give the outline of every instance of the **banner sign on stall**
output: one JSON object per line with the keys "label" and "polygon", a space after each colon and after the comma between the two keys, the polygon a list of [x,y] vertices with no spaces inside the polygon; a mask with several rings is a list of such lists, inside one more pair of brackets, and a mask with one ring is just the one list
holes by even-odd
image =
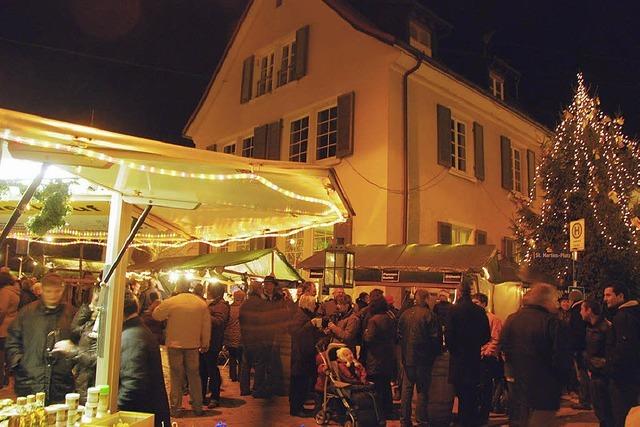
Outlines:
{"label": "banner sign on stall", "polygon": [[399,270],[383,270],[382,273],[381,278],[381,282],[399,282]]}
{"label": "banner sign on stall", "polygon": [[585,251],[585,219],[580,219],[575,221],[571,221],[569,226],[570,242],[570,251]]}

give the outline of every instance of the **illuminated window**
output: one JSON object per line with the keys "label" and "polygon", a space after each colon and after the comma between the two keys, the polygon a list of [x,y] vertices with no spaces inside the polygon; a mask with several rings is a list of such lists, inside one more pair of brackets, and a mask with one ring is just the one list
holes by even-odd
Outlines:
{"label": "illuminated window", "polygon": [[304,235],[302,231],[293,235],[286,237],[285,249],[284,254],[288,262],[294,267],[296,267],[298,262],[301,260],[303,254],[304,242]]}
{"label": "illuminated window", "polygon": [[313,251],[315,252],[323,250],[330,246],[332,242],[333,238],[333,226],[327,226],[323,227],[320,227],[313,229]]}
{"label": "illuminated window", "polygon": [[250,245],[250,241],[246,240],[248,241],[242,241],[236,242],[236,245],[235,250],[238,251],[244,251],[249,250],[251,249]]}
{"label": "illuminated window", "polygon": [[461,171],[466,171],[466,125],[453,117],[451,120],[451,163],[452,167]]}
{"label": "illuminated window", "polygon": [[497,98],[504,101],[504,79],[496,74],[490,73],[491,86],[492,94]]}
{"label": "illuminated window", "polygon": [[336,156],[337,138],[337,106],[335,106],[318,112],[317,119],[316,153],[316,159],[320,160],[327,158]]}
{"label": "illuminated window", "polygon": [[517,192],[522,192],[522,155],[521,150],[516,148],[512,148],[512,157],[513,165],[512,169],[513,177],[513,190]]}
{"label": "illuminated window", "polygon": [[253,157],[254,149],[254,138],[255,137],[252,136],[245,138],[242,141],[242,150],[241,155],[244,157]]}
{"label": "illuminated window", "polygon": [[472,229],[467,228],[454,225],[452,225],[452,240],[451,238],[452,244],[468,244],[470,241],[472,233]]}
{"label": "illuminated window", "polygon": [[282,86],[294,80],[295,80],[295,72],[296,50],[296,43],[297,42],[293,41],[289,44],[285,45],[281,48],[280,67],[278,74],[278,86]]}
{"label": "illuminated window", "polygon": [[236,150],[236,144],[234,143],[232,144],[230,144],[223,147],[223,152],[227,154],[235,154]]}
{"label": "illuminated window", "polygon": [[292,121],[290,127],[290,136],[289,161],[304,162],[308,161],[307,160],[309,125],[309,118],[308,116],[298,120]]}
{"label": "illuminated window", "polygon": [[257,83],[257,96],[263,95],[272,91],[273,83],[273,78],[274,60],[275,54],[272,52],[262,57],[258,62],[259,66],[259,79]]}

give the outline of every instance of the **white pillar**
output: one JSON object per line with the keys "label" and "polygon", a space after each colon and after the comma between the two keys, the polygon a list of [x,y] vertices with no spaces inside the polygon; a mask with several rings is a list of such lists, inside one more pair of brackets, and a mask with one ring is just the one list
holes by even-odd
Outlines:
{"label": "white pillar", "polygon": [[[126,284],[126,267],[128,263],[129,256],[125,254],[104,290],[103,309],[100,315],[100,328],[103,353],[98,355],[97,363],[96,384],[109,384],[111,393],[110,408],[112,412],[117,411],[117,401],[119,380],[121,339],[123,318],[123,303]],[[105,265],[109,265],[116,257],[128,236],[131,226],[131,206],[123,202],[121,194],[115,192],[111,198],[107,241],[105,261]]]}

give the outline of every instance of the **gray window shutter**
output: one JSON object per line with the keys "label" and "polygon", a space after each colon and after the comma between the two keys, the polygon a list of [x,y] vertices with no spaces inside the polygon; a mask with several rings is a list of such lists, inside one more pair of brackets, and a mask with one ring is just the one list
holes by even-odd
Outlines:
{"label": "gray window shutter", "polygon": [[443,105],[437,104],[437,124],[438,158],[438,164],[448,167],[452,167],[451,158],[451,110]]}
{"label": "gray window shutter", "polygon": [[452,224],[443,222],[438,222],[438,242],[442,244],[452,244]]}
{"label": "gray window shutter", "polygon": [[241,88],[241,103],[246,103],[251,99],[252,95],[253,76],[254,64],[254,55],[252,55],[245,59],[243,63],[242,81]]}
{"label": "gray window shutter", "polygon": [[306,75],[307,71],[308,48],[309,32],[309,25],[303,27],[296,31],[296,42],[295,75],[296,79],[299,79]]}
{"label": "gray window shutter", "polygon": [[511,143],[510,139],[505,136],[501,136],[501,145],[502,187],[505,189],[510,191],[513,190],[513,183],[512,160],[512,156]]}
{"label": "gray window shutter", "polygon": [[337,137],[336,158],[342,158],[353,154],[354,144],[353,138],[354,128],[354,109],[355,93],[351,92],[339,96],[337,100]]}
{"label": "gray window shutter", "polygon": [[268,125],[265,125],[254,128],[254,137],[253,142],[254,146],[253,153],[253,158],[266,159],[267,149],[267,145]]}
{"label": "gray window shutter", "polygon": [[476,122],[473,122],[474,142],[474,163],[475,177],[479,180],[484,181],[485,177],[484,152],[484,147],[483,126]]}
{"label": "gray window shutter", "polygon": [[480,230],[476,230],[476,245],[486,245],[487,243],[487,232],[485,231]]}
{"label": "gray window shutter", "polygon": [[527,150],[528,177],[528,194],[534,199],[536,194],[535,183],[536,159],[535,154],[532,150]]}
{"label": "gray window shutter", "polygon": [[280,160],[281,148],[281,140],[282,120],[278,120],[278,121],[268,124],[267,138],[266,151],[266,158],[272,160]]}

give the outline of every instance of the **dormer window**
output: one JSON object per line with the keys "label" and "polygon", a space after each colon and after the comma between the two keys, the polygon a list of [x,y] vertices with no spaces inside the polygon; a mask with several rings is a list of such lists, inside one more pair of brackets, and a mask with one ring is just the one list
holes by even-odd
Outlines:
{"label": "dormer window", "polygon": [[494,72],[490,72],[491,89],[493,96],[503,101],[504,101],[504,94],[505,96],[504,87],[504,78]]}
{"label": "dormer window", "polygon": [[409,24],[409,42],[411,46],[417,49],[426,55],[430,57],[432,56],[432,34],[429,28],[424,24],[416,20],[411,20]]}

